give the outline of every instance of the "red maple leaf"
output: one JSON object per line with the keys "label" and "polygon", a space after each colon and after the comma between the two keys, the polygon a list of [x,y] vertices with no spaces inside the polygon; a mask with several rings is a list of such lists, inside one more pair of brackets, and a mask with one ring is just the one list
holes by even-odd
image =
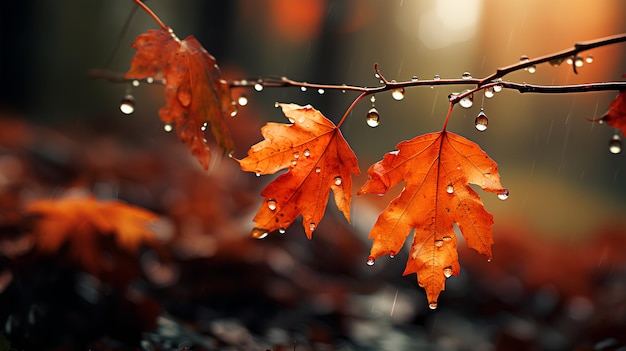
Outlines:
{"label": "red maple leaf", "polygon": [[214,57],[210,55],[194,37],[190,36],[180,41],[168,27],[158,30],[150,30],[136,38],[131,47],[138,50],[132,61],[130,70],[125,74],[125,78],[132,79],[161,78],[165,79],[165,88],[166,104],[159,112],[161,120],[166,123],[174,123],[179,139],[184,142],[205,169],[208,169],[211,154],[204,136],[204,124],[210,123],[211,131],[219,145],[227,153],[231,153],[235,147],[224,118],[236,115],[236,108],[231,98],[228,83],[220,78],[220,72]]}
{"label": "red maple leaf", "polygon": [[272,174],[285,168],[290,171],[279,176],[262,191],[261,195],[265,197],[265,201],[254,218],[256,225],[252,232],[253,237],[263,237],[272,231],[283,230],[291,225],[298,215],[302,214],[304,227],[307,237],[311,238],[313,232],[324,215],[331,188],[338,208],[350,222],[350,205],[352,194],[352,175],[360,174],[356,157],[336,125],[310,106],[301,106],[293,104],[280,104],[285,115],[293,124],[267,123],[261,130],[265,139],[251,147],[246,158],[239,160],[242,170],[262,174]]}
{"label": "red maple leaf", "polygon": [[[626,138],[626,90],[623,90],[618,93],[618,95],[609,105],[609,110],[601,117],[597,121],[603,122],[615,128],[622,130],[622,135]],[[626,79],[626,73],[621,77]]]}
{"label": "red maple leaf", "polygon": [[501,187],[497,166],[478,145],[458,135],[444,131],[423,135],[397,145],[397,150],[386,154],[382,160],[372,165],[368,170],[369,180],[357,194],[371,193],[382,194],[398,183],[406,181],[405,189],[379,216],[369,235],[374,240],[370,254],[369,263],[381,255],[395,255],[400,251],[408,234],[415,228],[408,261],[404,274],[417,273],[419,285],[425,289],[431,308],[436,308],[438,296],[445,286],[445,280],[452,275],[458,275],[460,269],[458,259],[456,238],[453,227],[456,222],[469,247],[491,259],[492,233],[493,216],[485,210],[479,196],[468,184],[475,184],[487,191],[497,193],[504,198],[509,192]]}

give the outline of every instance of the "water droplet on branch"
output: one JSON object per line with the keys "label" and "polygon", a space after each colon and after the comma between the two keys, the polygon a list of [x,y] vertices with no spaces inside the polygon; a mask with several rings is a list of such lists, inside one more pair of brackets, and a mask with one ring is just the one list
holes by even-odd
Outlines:
{"label": "water droplet on branch", "polygon": [[302,92],[306,92],[307,91],[307,87],[303,86],[301,86],[300,89]]}
{"label": "water droplet on branch", "polygon": [[368,125],[369,126],[373,128],[378,126],[380,122],[380,117],[378,112],[376,108],[372,108],[368,111],[366,121]]}
{"label": "water droplet on branch", "polygon": [[612,138],[609,143],[609,151],[613,154],[618,154],[620,153],[622,148],[622,144],[620,136],[618,134],[614,134]]}
{"label": "water droplet on branch", "polygon": [[259,92],[263,90],[264,88],[262,84],[261,83],[257,83],[254,85],[254,89]]}
{"label": "water droplet on branch", "polygon": [[417,82],[419,80],[417,76],[412,76],[411,81],[413,82]]}
{"label": "water droplet on branch", "polygon": [[394,89],[392,92],[392,98],[397,101],[403,100],[405,96],[405,89],[403,88],[397,88],[399,89]]}
{"label": "water droplet on branch", "polygon": [[135,109],[135,100],[134,96],[130,94],[126,94],[122,100],[120,105],[120,109],[122,113],[128,115],[133,113]]}
{"label": "water droplet on branch", "polygon": [[169,132],[173,131],[173,127],[174,128],[172,124],[170,123],[166,123],[163,128],[165,132]]}
{"label": "water droplet on branch", "polygon": [[[473,93],[470,93],[470,94],[462,98],[459,102],[460,106],[464,108],[469,108],[473,105],[473,101],[474,97],[473,98]],[[468,90],[466,90],[462,93],[464,94],[470,91]]]}
{"label": "water droplet on branch", "polygon": [[248,103],[248,99],[245,95],[241,95],[238,99],[238,104],[241,106],[246,106]]}
{"label": "water droplet on branch", "polygon": [[491,98],[495,95],[493,87],[489,87],[484,90],[484,96],[490,99]]}
{"label": "water droplet on branch", "polygon": [[578,56],[577,55],[574,59],[574,65],[577,67],[582,67],[584,65],[584,61],[582,57]]}
{"label": "water droplet on branch", "polygon": [[487,130],[488,126],[488,119],[486,115],[482,109],[481,110],[475,120],[475,128],[479,131],[483,132],[483,131]]}
{"label": "water droplet on branch", "polygon": [[318,94],[320,94],[321,95],[325,93],[325,90],[321,88],[319,89],[318,90]]}
{"label": "water droplet on branch", "polygon": [[588,55],[585,59],[585,62],[589,64],[593,63],[594,59],[592,55]]}
{"label": "water droplet on branch", "polygon": [[471,73],[466,71],[466,72],[463,73],[461,77],[463,78],[461,79],[472,79]]}

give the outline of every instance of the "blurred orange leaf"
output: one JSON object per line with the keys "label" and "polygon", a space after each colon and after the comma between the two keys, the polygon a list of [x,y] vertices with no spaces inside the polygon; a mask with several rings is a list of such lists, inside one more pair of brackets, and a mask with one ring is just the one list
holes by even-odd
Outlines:
{"label": "blurred orange leaf", "polygon": [[261,195],[265,197],[265,201],[254,218],[256,225],[252,232],[252,237],[263,237],[272,231],[283,230],[291,225],[300,213],[303,217],[303,224],[307,237],[311,238],[313,232],[324,215],[331,188],[338,208],[350,222],[350,204],[352,196],[352,174],[356,175],[360,174],[356,157],[336,125],[311,106],[301,106],[294,104],[280,104],[285,115],[293,124],[267,123],[262,129],[262,134],[266,139],[251,147],[246,158],[239,160],[242,170],[262,174],[272,174],[285,168],[290,171],[279,176],[262,191]]}
{"label": "blurred orange leaf", "polygon": [[400,251],[408,234],[415,228],[413,241],[404,274],[417,273],[419,283],[425,290],[431,308],[436,308],[437,298],[445,286],[446,278],[459,273],[457,242],[453,227],[456,222],[470,247],[491,259],[493,217],[484,208],[479,196],[468,184],[475,184],[487,191],[497,193],[504,198],[509,192],[501,186],[497,166],[478,145],[460,136],[444,131],[423,135],[397,145],[397,151],[387,153],[382,160],[372,165],[368,171],[369,181],[359,190],[359,194],[371,193],[382,194],[398,183],[406,180],[406,187],[398,197],[394,199],[378,218],[369,235],[374,241],[371,249],[369,263],[381,255],[395,255]]}
{"label": "blurred orange leaf", "polygon": [[160,109],[159,114],[162,121],[166,123],[174,123],[179,139],[184,142],[205,169],[208,169],[211,155],[204,136],[204,123],[210,123],[211,130],[219,145],[227,153],[232,153],[234,146],[225,118],[236,114],[236,108],[231,98],[229,86],[226,81],[220,78],[221,74],[214,57],[210,55],[194,37],[190,36],[181,41],[168,28],[159,30],[150,30],[136,38],[131,47],[138,50],[131,63],[131,67],[124,77],[128,79],[165,79],[166,106]]}
{"label": "blurred orange leaf", "polygon": [[96,273],[104,270],[105,254],[101,248],[100,239],[107,236],[114,236],[116,246],[129,253],[136,254],[139,246],[142,242],[150,243],[154,242],[153,234],[147,225],[158,217],[152,212],[117,201],[99,201],[89,196],[88,198],[70,198],[55,200],[38,200],[31,203],[27,206],[26,211],[37,216],[35,222],[33,232],[37,249],[47,253],[56,253],[65,245],[74,259],[83,265],[88,271]]}

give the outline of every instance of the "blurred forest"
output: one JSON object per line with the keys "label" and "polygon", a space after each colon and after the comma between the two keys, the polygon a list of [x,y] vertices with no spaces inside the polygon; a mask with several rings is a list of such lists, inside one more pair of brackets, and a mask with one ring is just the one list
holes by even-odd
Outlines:
{"label": "blurred forest", "polygon": [[[263,198],[258,193],[274,177],[244,173],[215,147],[214,162],[207,173],[157,117],[164,102],[162,85],[133,86],[88,78],[88,71],[99,68],[121,73],[127,71],[134,52],[129,45],[138,34],[158,27],[144,12],[136,11],[126,29],[125,24],[136,5],[127,0],[55,1],[28,0],[0,4],[0,318],[0,351],[9,350],[409,350],[626,350],[626,158],[608,152],[608,143],[616,130],[590,121],[604,113],[617,92],[545,95],[504,91],[483,103],[490,130],[480,134],[473,126],[482,95],[478,93],[472,109],[455,108],[448,129],[478,143],[498,164],[503,185],[512,191],[507,202],[480,192],[487,210],[495,216],[492,262],[460,245],[461,275],[448,280],[437,310],[431,311],[414,275],[402,277],[407,252],[366,265],[370,240],[366,237],[378,214],[395,195],[354,197],[351,226],[331,204],[310,242],[297,222],[284,235],[272,234],[264,240],[250,240],[251,220]],[[626,3],[617,0],[585,1],[461,1],[289,0],[185,1],[151,0],[146,3],[182,38],[193,34],[216,59],[226,79],[285,76],[303,82],[378,86],[373,67],[376,62],[387,79],[459,78],[466,70],[478,79],[527,55],[532,58],[572,47],[574,43],[626,32]],[[44,250],[29,205],[38,200],[91,197],[101,200],[118,200],[156,213],[152,237],[134,251],[101,232],[89,248],[67,241],[55,250]],[[375,97],[382,123],[375,129],[364,123],[370,102],[359,103],[341,129],[358,157],[362,173],[402,140],[440,129],[448,107],[447,95],[464,87],[407,88],[405,100],[395,102],[388,93]],[[267,88],[261,91],[233,89],[233,99],[243,94],[250,100],[229,123],[236,141],[235,157],[244,157],[249,146],[261,140],[260,128],[265,122],[285,120],[273,102],[311,104],[336,123],[357,95],[332,91],[320,94],[295,88]],[[574,73],[570,65],[539,65],[535,74],[521,70],[505,77],[508,81],[555,85],[619,80],[626,71],[626,45],[619,44],[591,50],[593,60]],[[129,91],[136,99],[135,113],[126,116],[119,111],[120,101]],[[354,181],[358,188],[367,180],[364,174]]]}

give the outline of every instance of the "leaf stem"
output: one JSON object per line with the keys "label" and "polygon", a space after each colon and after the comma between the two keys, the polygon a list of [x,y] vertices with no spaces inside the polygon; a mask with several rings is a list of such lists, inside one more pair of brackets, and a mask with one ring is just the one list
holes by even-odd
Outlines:
{"label": "leaf stem", "polygon": [[442,132],[444,132],[446,131],[448,122],[454,107],[455,103],[451,102],[450,101],[450,105],[443,125]]}
{"label": "leaf stem", "polygon": [[133,2],[134,2],[153,18],[153,19],[161,28],[162,29],[166,29],[168,28],[152,10],[140,0],[133,0]]}
{"label": "leaf stem", "polygon": [[337,128],[340,128],[343,123],[346,119],[349,114],[356,105],[366,96],[370,94],[368,91],[363,91],[352,103],[347,109],[346,111],[337,125]]}

